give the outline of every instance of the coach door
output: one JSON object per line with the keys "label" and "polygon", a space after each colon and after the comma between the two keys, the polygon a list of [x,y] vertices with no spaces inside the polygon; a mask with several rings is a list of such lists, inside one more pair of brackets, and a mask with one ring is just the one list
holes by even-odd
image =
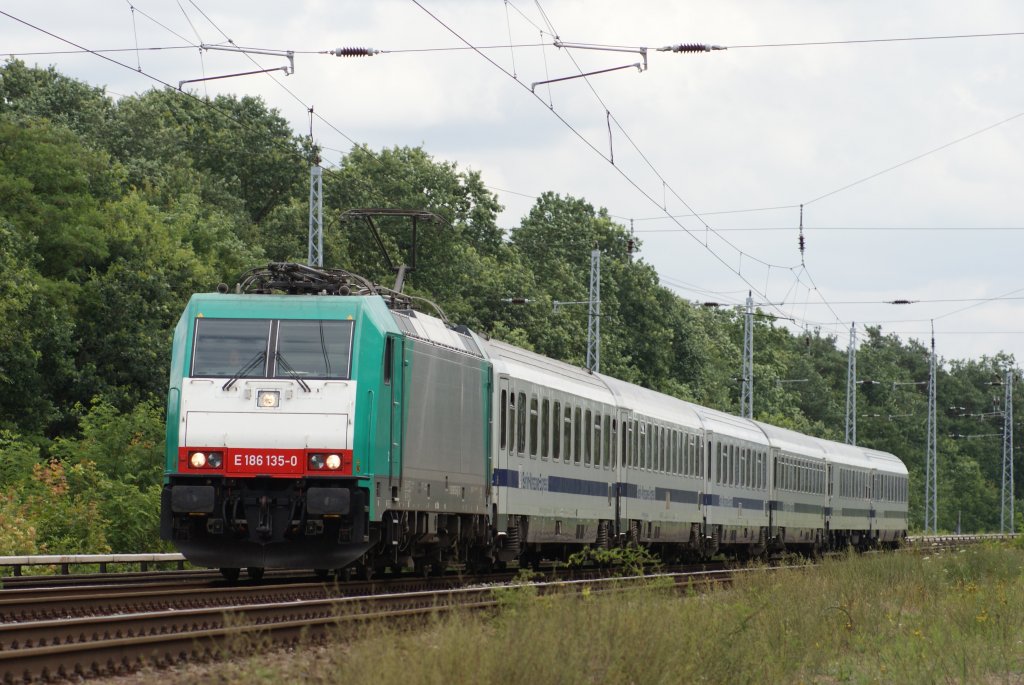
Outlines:
{"label": "coach door", "polygon": [[404,425],[403,417],[404,399],[403,395],[404,383],[404,337],[388,335],[385,342],[385,355],[383,374],[385,399],[389,405],[389,427],[388,470],[389,486],[392,498],[396,497],[402,477],[402,467],[401,463]]}
{"label": "coach door", "polygon": [[632,463],[633,437],[633,412],[627,409],[619,409],[616,413],[618,424],[617,442],[618,446],[618,459],[613,461],[614,467],[614,487],[612,492],[614,509],[613,535],[615,540],[619,540],[621,535],[628,530],[628,524],[623,521],[628,514],[626,510],[626,484],[630,467]]}
{"label": "coach door", "polygon": [[768,503],[769,525],[769,537],[775,537],[778,523],[778,511],[781,504],[781,496],[778,492],[778,461],[781,450],[777,447],[770,448],[770,462],[771,466],[769,474],[769,492]]}
{"label": "coach door", "polygon": [[[509,456],[515,452],[516,401],[507,376],[500,376],[497,382],[498,394],[498,401],[495,408],[497,415],[495,423],[498,429],[494,442],[496,455],[492,464],[492,484],[496,486],[506,486],[511,462]],[[508,507],[506,487],[494,487],[495,501],[499,511],[503,511]]]}

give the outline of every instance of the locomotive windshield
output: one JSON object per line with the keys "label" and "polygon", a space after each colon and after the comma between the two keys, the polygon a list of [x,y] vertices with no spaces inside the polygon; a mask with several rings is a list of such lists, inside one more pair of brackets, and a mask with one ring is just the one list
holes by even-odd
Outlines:
{"label": "locomotive windshield", "polygon": [[276,353],[278,367],[275,377],[287,377],[293,374],[306,377],[330,379],[348,379],[353,322],[348,321],[280,320]]}
{"label": "locomotive windshield", "polygon": [[271,324],[270,320],[197,318],[192,373],[193,377],[266,377],[265,362]]}
{"label": "locomotive windshield", "polygon": [[349,379],[353,330],[353,321],[237,319],[196,318],[191,377]]}

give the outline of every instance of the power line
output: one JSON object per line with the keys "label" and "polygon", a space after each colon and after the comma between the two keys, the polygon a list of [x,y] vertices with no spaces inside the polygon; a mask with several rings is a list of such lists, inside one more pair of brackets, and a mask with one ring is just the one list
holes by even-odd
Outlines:
{"label": "power line", "polygon": [[191,45],[182,46],[165,46],[98,49],[93,50],[87,49],[40,51],[14,52],[6,52],[0,53],[10,57],[52,56],[55,55],[90,54],[130,52],[159,51],[186,50],[196,49],[197,46]]}
{"label": "power line", "polygon": [[[1024,231],[1024,226],[816,226],[805,226],[805,230],[818,232],[823,231],[885,231],[889,232],[896,231]],[[794,231],[794,226],[762,226],[754,227],[715,228],[715,232],[761,232]],[[663,229],[636,229],[634,233],[679,233],[682,229],[674,228],[667,228]]]}
{"label": "power line", "polygon": [[1003,32],[999,33],[988,33],[924,36],[885,38],[837,40],[830,41],[797,42],[783,43],[734,45],[725,46],[730,50],[760,48],[799,47],[868,44],[943,40],[1005,37],[1024,36],[1024,32]]}
{"label": "power line", "polygon": [[1024,111],[1002,120],[923,153],[889,167],[819,196],[802,204],[808,205],[854,187],[861,184],[943,150],[1024,116]]}
{"label": "power line", "polygon": [[865,300],[833,301],[832,304],[841,305],[904,305],[921,304],[944,303],[963,303],[967,302],[984,303],[998,301],[1024,300],[1024,296],[1015,296],[1011,297],[1001,296],[996,297],[978,298],[950,298],[928,299],[904,300]]}

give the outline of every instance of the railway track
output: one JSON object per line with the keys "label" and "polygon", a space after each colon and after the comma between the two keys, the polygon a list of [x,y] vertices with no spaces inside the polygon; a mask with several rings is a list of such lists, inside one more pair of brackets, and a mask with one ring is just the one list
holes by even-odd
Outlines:
{"label": "railway track", "polygon": [[[482,610],[497,607],[508,584],[395,592],[383,594],[232,604],[222,606],[134,612],[92,617],[39,620],[0,625],[0,682],[11,683],[124,672],[146,664],[165,665],[188,659],[232,654],[237,651],[249,652],[254,645],[285,644],[321,640],[369,620],[415,620],[454,610]],[[591,593],[617,592],[660,576],[641,576],[629,578],[596,578],[581,580],[561,580],[532,584],[539,594],[587,591]],[[776,570],[767,568],[754,570],[720,570],[661,575],[681,587],[707,586],[728,581],[736,573]]]}
{"label": "railway track", "polygon": [[[309,582],[310,578],[266,578],[259,583],[247,582],[232,585],[207,572],[163,572],[101,575],[100,583],[95,575],[62,576],[63,586],[30,586],[29,582],[0,591],[0,683],[12,683],[126,672],[144,664],[165,665],[184,660],[249,652],[258,646],[320,640],[367,620],[412,620],[456,609],[480,610],[496,607],[514,572],[471,578],[459,575],[426,578],[412,575],[344,583]],[[677,572],[629,578],[601,578],[598,571],[562,571],[575,579],[557,579],[534,584],[537,593],[582,591],[597,593],[617,591],[659,577],[668,578],[680,588],[726,583],[736,574],[774,571],[789,566],[731,570],[721,565],[711,570]],[[912,549],[945,549],[1003,539],[1007,536],[934,536],[910,539]]]}

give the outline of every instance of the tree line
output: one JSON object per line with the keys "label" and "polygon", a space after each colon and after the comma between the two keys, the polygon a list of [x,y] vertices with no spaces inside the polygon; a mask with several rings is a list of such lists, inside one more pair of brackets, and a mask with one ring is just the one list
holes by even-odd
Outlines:
{"label": "tree line", "polygon": [[[101,88],[12,59],[0,67],[0,325],[0,554],[154,550],[159,548],[156,532],[163,464],[163,420],[171,331],[189,295],[234,282],[245,269],[272,261],[306,261],[309,167],[317,149],[259,98],[226,96],[200,100],[168,89],[113,99]],[[630,232],[586,199],[545,191],[507,236],[496,222],[501,206],[479,173],[433,157],[421,147],[368,148],[356,145],[337,167],[324,169],[325,265],[342,267],[386,284],[394,280],[364,224],[341,220],[345,210],[367,207],[423,209],[439,215],[441,223],[419,226],[417,268],[407,279],[407,292],[435,300],[453,322],[570,363],[584,365],[587,307],[552,307],[553,300],[587,300],[591,249],[602,250],[602,372],[717,409],[738,411],[743,312],[702,307],[663,288],[653,267],[629,252]],[[1015,361],[1001,353],[975,360],[942,360],[937,378],[940,402],[966,408],[939,412],[939,526],[953,529],[959,514],[965,531],[999,528],[1000,439],[954,440],[951,435],[997,434],[1003,390],[992,385]],[[765,314],[755,317],[755,418],[822,437],[843,440],[847,354],[822,330],[793,333]],[[911,471],[911,521],[922,521],[928,348],[873,327],[859,346],[858,369],[877,383],[862,385],[859,395],[858,443],[900,455]],[[380,233],[391,254],[406,255],[411,239],[408,223],[383,219]]]}

